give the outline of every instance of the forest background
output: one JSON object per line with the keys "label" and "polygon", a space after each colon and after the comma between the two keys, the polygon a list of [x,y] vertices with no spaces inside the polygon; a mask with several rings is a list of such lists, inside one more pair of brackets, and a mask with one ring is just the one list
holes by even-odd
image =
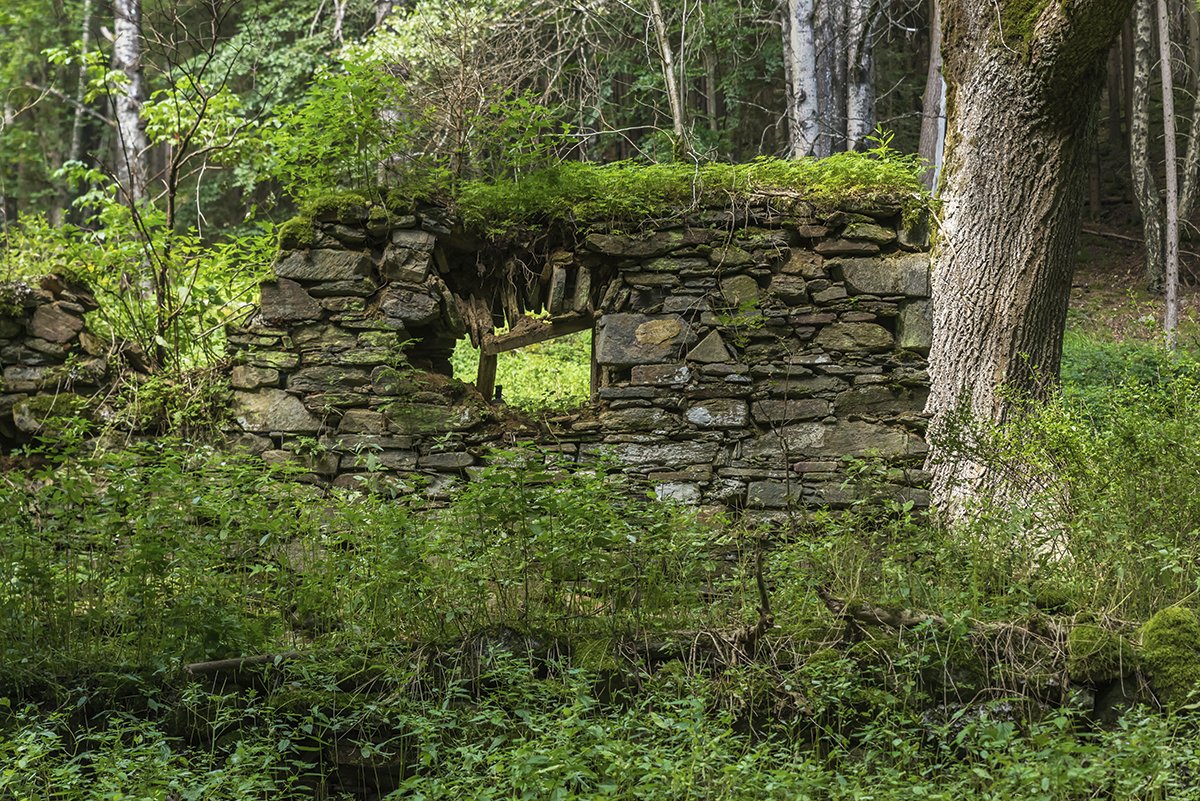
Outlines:
{"label": "forest background", "polygon": [[[860,503],[842,511],[806,510],[783,536],[657,504],[603,471],[569,474],[516,448],[449,508],[430,513],[403,499],[320,493],[208,445],[226,404],[219,375],[225,323],[247,312],[276,252],[279,226],[332,194],[356,192],[381,205],[434,198],[502,238],[532,216],[574,213],[561,200],[595,179],[588,164],[624,160],[646,167],[641,181],[607,183],[589,209],[646,207],[699,165],[860,152],[836,164],[903,163],[935,190],[943,112],[935,2],[624,2],[280,0],[169,2],[8,0],[0,10],[0,271],[7,280],[58,274],[90,284],[102,299],[95,330],[136,344],[152,379],[129,382],[125,406],[158,442],[98,451],[69,425],[5,464],[2,504],[0,792],[14,798],[476,797],[583,798],[1197,798],[1200,562],[1200,374],[1196,360],[1194,205],[1200,158],[1196,125],[1200,30],[1192,4],[1140,0],[1108,58],[1060,388],[974,441],[995,467],[1036,494],[979,508],[969,525],[950,531],[903,503],[871,492],[885,478],[870,460],[854,466]],[[509,395],[534,409],[577,402],[587,393],[535,380],[576,368],[587,347],[577,342],[528,354]],[[1181,221],[1181,322],[1173,349],[1161,346],[1170,214]],[[1001,21],[1015,48],[1046,4],[1007,1]],[[1159,192],[1177,172],[1177,195]]]}

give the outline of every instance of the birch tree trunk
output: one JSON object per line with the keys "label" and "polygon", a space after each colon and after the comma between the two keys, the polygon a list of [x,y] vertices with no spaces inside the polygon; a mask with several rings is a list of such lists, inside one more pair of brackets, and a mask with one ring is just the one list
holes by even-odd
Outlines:
{"label": "birch tree trunk", "polygon": [[113,0],[114,22],[113,68],[125,75],[125,85],[117,91],[114,104],[117,127],[117,176],[128,203],[132,205],[146,199],[148,174],[147,164],[148,143],[140,118],[140,113],[145,94],[142,70],[141,0]]}
{"label": "birch tree trunk", "polygon": [[848,150],[857,150],[874,130],[875,120],[874,66],[873,49],[874,21],[874,0],[848,0],[846,57],[847,61],[847,107],[846,146]]}
{"label": "birch tree trunk", "polygon": [[945,129],[945,87],[942,71],[941,5],[939,0],[930,0],[930,47],[926,85],[924,93],[919,145],[919,155],[930,167],[921,178],[929,191],[936,191],[942,164]]}
{"label": "birch tree trunk", "polygon": [[1164,278],[1164,233],[1163,210],[1150,159],[1150,80],[1153,62],[1153,0],[1136,0],[1136,4],[1132,44],[1134,55],[1130,117],[1130,148],[1131,170],[1134,193],[1142,220],[1145,257],[1145,278],[1147,287],[1153,292],[1161,292]]}
{"label": "birch tree trunk", "polygon": [[944,58],[949,110],[943,192],[943,218],[933,271],[930,424],[929,470],[934,501],[950,520],[962,518],[978,493],[1003,492],[997,472],[972,450],[946,438],[960,413],[985,421],[1006,421],[1014,407],[1010,391],[1039,396],[1057,379],[1085,185],[1107,52],[1134,0],[1056,0],[1031,4],[1025,0],[943,0]]}
{"label": "birch tree trunk", "polygon": [[787,0],[784,17],[784,38],[785,67],[788,80],[788,114],[790,154],[793,159],[816,154],[820,129],[818,119],[816,42],[814,24],[814,0]]}
{"label": "birch tree trunk", "polygon": [[1177,326],[1178,306],[1177,297],[1179,265],[1179,202],[1177,178],[1176,130],[1174,108],[1174,85],[1171,52],[1171,44],[1167,0],[1157,0],[1157,25],[1158,29],[1161,72],[1165,161],[1166,207],[1165,286],[1165,304],[1164,327],[1167,348],[1174,347]]}

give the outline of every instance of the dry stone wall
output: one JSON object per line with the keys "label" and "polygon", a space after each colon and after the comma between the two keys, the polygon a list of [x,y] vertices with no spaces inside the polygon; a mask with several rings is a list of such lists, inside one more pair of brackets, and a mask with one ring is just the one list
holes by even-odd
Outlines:
{"label": "dry stone wall", "polygon": [[22,282],[0,285],[0,441],[10,445],[28,442],[41,433],[50,419],[77,414],[110,380],[108,344],[86,330],[84,314],[96,308],[95,300],[87,290],[78,286],[69,286],[57,277],[48,276],[37,286]]}
{"label": "dry stone wall", "polygon": [[[626,471],[646,479],[661,496],[700,506],[746,509],[768,516],[809,504],[845,505],[856,489],[846,481],[853,460],[877,455],[890,467],[885,479],[893,494],[924,504],[922,461],[929,329],[927,232],[921,220],[904,220],[900,208],[866,207],[819,213],[800,199],[777,195],[750,198],[734,207],[701,208],[632,232],[594,226],[539,232],[537,249],[485,244],[465,233],[438,208],[396,218],[351,202],[317,216],[301,237],[286,237],[273,279],[263,285],[261,311],[230,333],[235,410],[241,441],[269,461],[301,463],[313,479],[345,486],[386,484],[441,495],[486,462],[490,449],[528,440],[576,461],[610,454]],[[487,352],[594,324],[594,402],[589,409],[536,421],[518,414],[450,376],[449,357],[456,340],[468,334]]]}

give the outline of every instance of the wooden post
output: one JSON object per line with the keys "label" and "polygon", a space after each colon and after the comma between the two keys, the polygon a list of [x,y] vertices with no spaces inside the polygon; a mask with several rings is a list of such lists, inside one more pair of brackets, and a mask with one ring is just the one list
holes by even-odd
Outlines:
{"label": "wooden post", "polygon": [[476,382],[476,387],[486,401],[492,401],[494,396],[498,356],[494,354],[488,354],[481,352]]}

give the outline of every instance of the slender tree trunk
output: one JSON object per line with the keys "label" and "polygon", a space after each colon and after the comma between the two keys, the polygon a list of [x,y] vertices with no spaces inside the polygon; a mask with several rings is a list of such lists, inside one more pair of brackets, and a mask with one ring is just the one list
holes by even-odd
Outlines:
{"label": "slender tree trunk", "polygon": [[68,159],[72,161],[80,161],[83,153],[83,136],[86,107],[84,102],[88,78],[86,60],[89,50],[92,20],[92,0],[84,0],[82,15],[80,46],[80,54],[81,58],[75,94],[75,107]]}
{"label": "slender tree trunk", "polygon": [[1196,195],[1197,183],[1200,178],[1200,10],[1190,2],[1185,4],[1185,12],[1187,20],[1188,42],[1187,50],[1188,84],[1192,98],[1191,115],[1180,191],[1179,216],[1182,221],[1189,220],[1194,209]]}
{"label": "slender tree trunk", "polygon": [[659,0],[650,0],[650,15],[658,47],[673,126],[676,154],[680,158],[688,158],[691,154],[685,117],[683,99],[679,91],[675,73],[674,54],[671,46],[665,19]]}
{"label": "slender tree trunk", "polygon": [[1179,201],[1177,179],[1176,131],[1174,107],[1174,84],[1171,53],[1171,43],[1167,0],[1157,0],[1157,16],[1160,56],[1160,68],[1162,84],[1166,198],[1165,297],[1164,329],[1167,347],[1174,347],[1177,326],[1178,306],[1177,298],[1179,263]]}
{"label": "slender tree trunk", "polygon": [[923,182],[930,191],[936,190],[942,162],[945,127],[945,86],[942,71],[942,45],[940,0],[930,0],[930,36],[927,78],[924,95],[919,145],[919,155],[930,166],[923,176]]}
{"label": "slender tree trunk", "polygon": [[1132,180],[1135,198],[1142,218],[1145,255],[1145,278],[1147,287],[1154,292],[1162,291],[1165,270],[1163,249],[1164,235],[1163,208],[1154,176],[1150,154],[1150,83],[1153,61],[1153,0],[1136,0],[1136,6],[1132,44],[1134,59],[1130,121],[1130,151]]}
{"label": "slender tree trunk", "polygon": [[1133,0],[1072,0],[1039,4],[1036,15],[1021,1],[943,0],[943,36],[949,111],[942,223],[933,274],[929,466],[935,503],[951,519],[962,518],[978,493],[1005,492],[998,475],[977,453],[950,438],[960,414],[986,421],[1005,421],[1013,410],[1012,392],[1041,396],[1057,379],[1087,173],[1107,53]]}
{"label": "slender tree trunk", "polygon": [[788,0],[784,14],[785,51],[785,66],[788,77],[788,113],[790,153],[793,159],[817,154],[820,129],[818,119],[819,112],[817,99],[818,91],[816,70],[817,66],[813,0]]}
{"label": "slender tree trunk", "polygon": [[847,102],[846,146],[848,150],[858,150],[873,131],[875,124],[874,59],[873,57],[874,0],[848,0],[847,21]]}
{"label": "slender tree trunk", "polygon": [[1109,146],[1112,153],[1119,153],[1123,151],[1126,140],[1123,131],[1122,92],[1122,75],[1121,48],[1118,44],[1110,51],[1108,63],[1108,80],[1107,84],[1108,108],[1108,118],[1107,122]]}
{"label": "slender tree trunk", "polygon": [[343,43],[344,39],[344,26],[347,7],[349,0],[334,0],[334,22],[332,34],[333,40],[338,43]]}
{"label": "slender tree trunk", "polygon": [[115,99],[115,114],[117,122],[117,151],[118,179],[128,202],[132,205],[144,200],[147,195],[147,171],[148,143],[140,118],[141,107],[145,97],[142,68],[141,0],[113,0],[114,18],[113,67],[125,75],[125,85],[117,91]]}
{"label": "slender tree trunk", "polygon": [[[0,180],[0,231],[2,231],[14,222],[17,216],[16,197],[7,191],[7,180]],[[3,125],[2,130],[9,130],[15,124],[16,110],[7,96],[3,103],[1,118]],[[17,189],[19,193],[19,181]]]}

